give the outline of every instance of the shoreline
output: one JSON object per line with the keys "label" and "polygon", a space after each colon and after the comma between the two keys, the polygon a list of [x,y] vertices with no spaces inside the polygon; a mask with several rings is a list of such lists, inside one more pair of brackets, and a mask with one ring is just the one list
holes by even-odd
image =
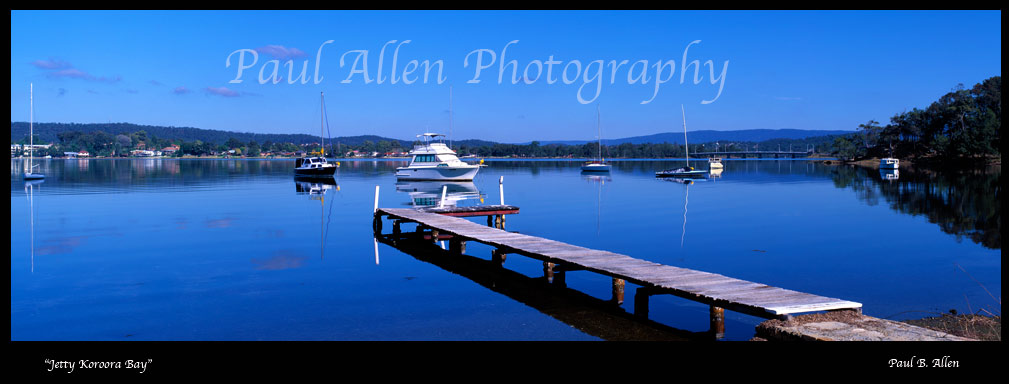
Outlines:
{"label": "shoreline", "polygon": [[937,316],[930,316],[919,319],[905,320],[900,322],[912,325],[943,332],[957,336],[970,338],[982,341],[1001,341],[1001,316],[992,316],[976,314],[950,314],[944,313]]}
{"label": "shoreline", "polygon": [[[250,160],[295,159],[300,157],[285,157],[281,156],[263,157],[247,157],[239,156],[233,157],[211,156],[184,156],[180,157],[168,156],[133,157],[106,157],[95,156],[78,158],[62,157],[51,157],[47,158],[41,157],[36,159],[61,160],[122,159],[246,159]],[[459,158],[463,161],[470,160],[511,160],[515,161],[532,160],[582,161],[590,161],[594,159],[586,157],[489,157],[479,157]],[[823,156],[788,158],[758,158],[754,157],[742,158],[720,158],[724,161],[747,160],[791,160],[814,161],[840,161],[835,158]],[[412,157],[364,157],[342,158],[326,158],[341,161],[370,160],[381,160],[385,159],[400,160],[408,160]],[[621,158],[615,157],[607,159],[613,161],[629,161],[652,160],[660,161],[671,160],[685,161],[686,159],[682,157],[648,158]],[[690,158],[690,159],[703,161],[709,158]],[[24,157],[13,157],[10,159],[24,159]]]}
{"label": "shoreline", "polygon": [[[942,158],[921,158],[899,159],[899,168],[903,168],[907,167],[912,168],[917,165],[923,167],[950,167],[965,166],[973,168],[992,166],[1001,166],[1001,157],[966,158],[940,159]],[[874,157],[864,159],[847,161],[843,160],[825,160],[824,163],[830,165],[838,164],[854,165],[878,169],[881,158]]]}

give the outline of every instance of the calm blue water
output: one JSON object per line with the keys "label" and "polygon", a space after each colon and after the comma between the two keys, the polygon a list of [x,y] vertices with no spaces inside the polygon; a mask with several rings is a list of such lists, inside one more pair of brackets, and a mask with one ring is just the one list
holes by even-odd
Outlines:
{"label": "calm blue water", "polygon": [[[393,174],[400,161],[343,161],[335,185],[300,183],[292,179],[293,160],[43,160],[44,183],[26,185],[19,175],[21,160],[11,160],[11,340],[611,340],[606,330],[619,326],[590,319],[590,312],[606,313],[610,279],[587,272],[568,272],[567,286],[584,296],[573,299],[542,287],[542,263],[516,255],[508,256],[503,275],[486,268],[429,262],[373,240],[371,223],[375,185],[380,186],[380,207],[405,207],[439,200],[440,183],[397,184]],[[509,230],[800,291],[861,302],[867,315],[896,319],[917,318],[955,309],[960,312],[1000,311],[1001,271],[999,169],[963,174],[902,170],[897,180],[887,180],[876,171],[801,161],[728,161],[721,176],[685,185],[655,178],[654,171],[682,165],[682,161],[617,161],[610,175],[599,177],[580,174],[578,161],[490,161],[472,184],[450,185],[449,194],[459,205],[498,204],[500,176],[504,178],[504,203],[521,206],[521,213],[506,218]],[[654,327],[700,333],[708,329],[708,306],[669,296],[652,297],[649,317]],[[726,310],[726,340],[747,340],[761,319]],[[471,243],[466,254],[488,261],[490,248]],[[615,310],[632,313],[634,285],[628,284],[625,302]]]}

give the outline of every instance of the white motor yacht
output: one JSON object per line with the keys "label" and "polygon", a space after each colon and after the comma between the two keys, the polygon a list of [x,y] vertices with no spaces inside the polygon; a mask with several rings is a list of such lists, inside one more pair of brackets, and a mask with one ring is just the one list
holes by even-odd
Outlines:
{"label": "white motor yacht", "polygon": [[461,161],[451,149],[441,141],[433,142],[437,137],[444,137],[445,135],[434,133],[426,133],[417,136],[422,140],[409,152],[412,158],[409,166],[397,168],[396,177],[400,180],[462,181],[472,181],[482,165],[471,164]]}
{"label": "white motor yacht", "polygon": [[709,165],[709,169],[711,170],[724,168],[721,158],[713,157],[708,159]]}

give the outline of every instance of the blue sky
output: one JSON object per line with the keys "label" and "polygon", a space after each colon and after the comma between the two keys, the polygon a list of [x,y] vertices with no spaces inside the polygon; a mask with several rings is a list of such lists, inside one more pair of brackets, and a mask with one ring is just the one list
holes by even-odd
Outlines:
{"label": "blue sky", "polygon": [[[596,138],[596,107],[600,107],[604,139],[682,130],[680,104],[685,106],[689,130],[727,130],[765,128],[852,130],[869,119],[885,122],[897,112],[927,105],[959,83],[969,86],[1001,73],[1001,11],[935,11],[534,11],[381,11],[130,11],[11,11],[11,120],[27,122],[29,83],[34,83],[36,122],[124,122],[263,133],[318,133],[320,116],[319,93],[324,91],[332,135],[377,135],[406,139],[424,131],[449,132],[449,95],[451,86],[455,137],[510,142]],[[367,52],[368,84],[352,63]],[[414,62],[413,84],[404,84],[402,75]],[[434,70],[425,83],[422,65],[426,60]],[[238,76],[240,52],[245,52],[247,68]],[[307,61],[306,85],[298,76]],[[502,54],[507,66],[499,79]],[[378,62],[381,55],[383,67],[379,84]],[[438,60],[444,81],[437,81]],[[321,80],[313,77],[317,63]],[[667,80],[656,88],[656,77]],[[259,57],[253,66],[251,51]]]}

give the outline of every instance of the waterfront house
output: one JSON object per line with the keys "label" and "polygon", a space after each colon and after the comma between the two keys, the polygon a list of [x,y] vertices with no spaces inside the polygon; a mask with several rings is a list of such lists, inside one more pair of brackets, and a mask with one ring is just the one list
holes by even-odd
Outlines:
{"label": "waterfront house", "polygon": [[169,146],[162,149],[161,152],[166,156],[171,156],[175,154],[176,152],[180,150],[179,144],[178,146],[174,144]]}

